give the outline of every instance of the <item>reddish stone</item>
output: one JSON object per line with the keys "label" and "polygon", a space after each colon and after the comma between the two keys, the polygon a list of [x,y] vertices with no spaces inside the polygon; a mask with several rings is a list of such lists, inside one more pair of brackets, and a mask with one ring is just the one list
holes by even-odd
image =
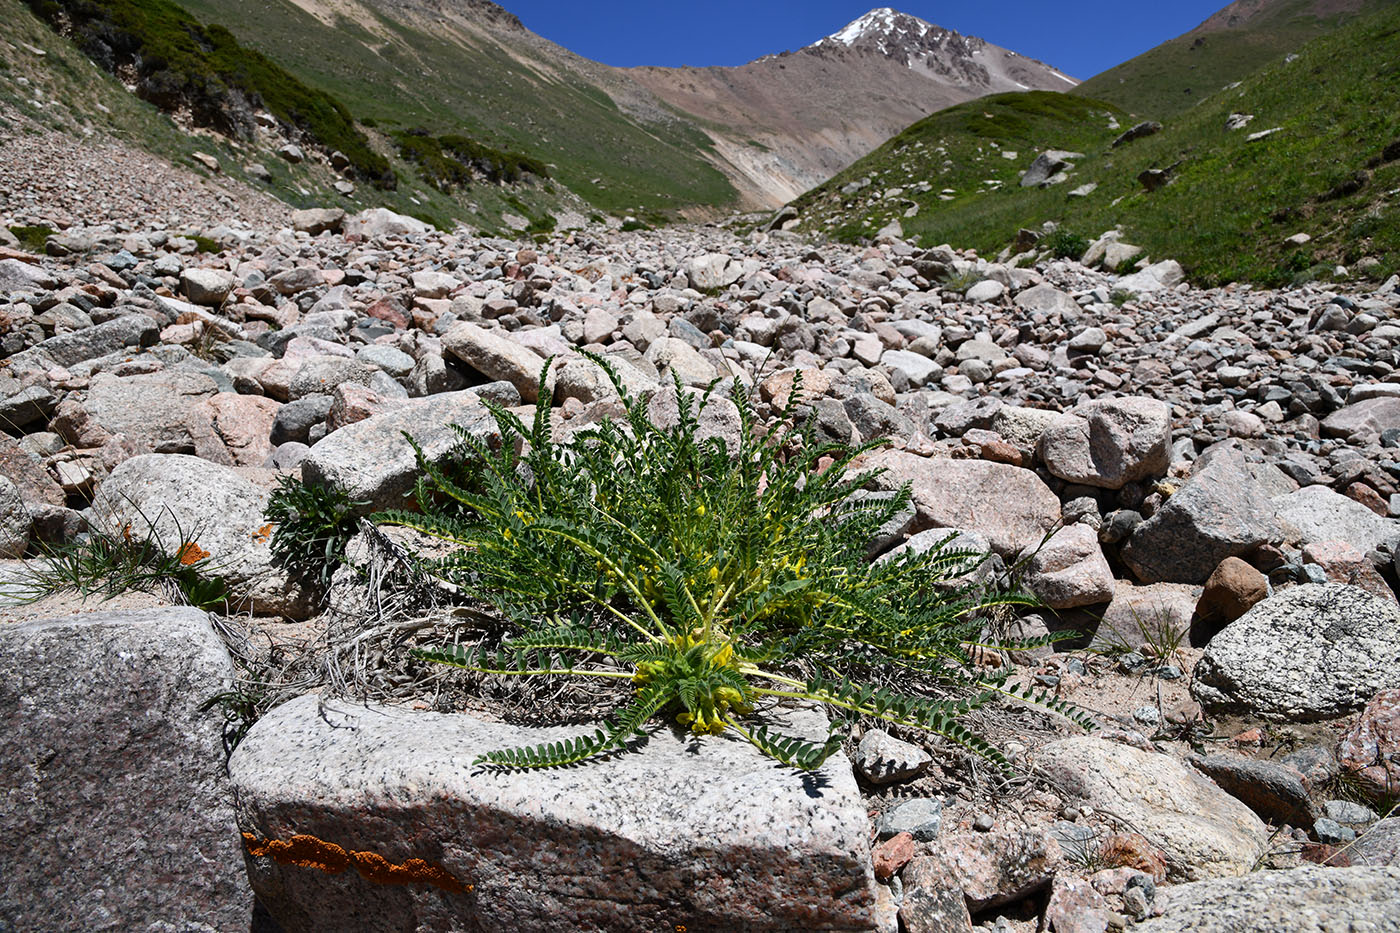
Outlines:
{"label": "reddish stone", "polygon": [[1345,491],[1346,496],[1363,505],[1382,517],[1389,517],[1388,504],[1381,494],[1370,486],[1360,482],[1353,482]]}
{"label": "reddish stone", "polygon": [[1145,838],[1137,833],[1119,833],[1107,837],[1100,845],[1098,855],[1105,865],[1116,868],[1129,868],[1150,875],[1159,883],[1165,882],[1167,875],[1167,866],[1165,854]]}
{"label": "reddish stone", "polygon": [[1304,547],[1303,560],[1305,564],[1315,564],[1323,569],[1331,582],[1356,586],[1384,600],[1396,602],[1396,596],[1367,556],[1348,543],[1336,540],[1311,543]]}
{"label": "reddish stone", "polygon": [[1197,604],[1193,621],[1208,624],[1217,630],[1235,621],[1268,595],[1268,580],[1262,573],[1238,557],[1228,557],[1219,564],[1208,580]]}
{"label": "reddish stone", "polygon": [[1232,738],[1231,742],[1236,745],[1246,746],[1259,746],[1263,744],[1264,740],[1264,733],[1260,728],[1256,727],[1245,731]]}
{"label": "reddish stone", "polygon": [[378,414],[393,410],[406,404],[406,400],[394,398],[386,398],[366,387],[355,383],[342,383],[334,388],[332,405],[326,422],[328,433]]}
{"label": "reddish stone", "polygon": [[365,315],[383,321],[398,329],[408,328],[410,321],[409,317],[396,302],[388,298],[381,298],[366,308]]}
{"label": "reddish stone", "polygon": [[1355,726],[1343,737],[1338,750],[1342,766],[1364,788],[1380,800],[1400,796],[1400,688],[1380,692],[1369,702]]}
{"label": "reddish stone", "polygon": [[876,878],[882,881],[887,881],[914,858],[916,849],[912,833],[902,832],[876,847],[871,854]]}
{"label": "reddish stone", "polygon": [[1104,897],[1086,880],[1070,876],[1058,876],[1053,880],[1051,896],[1045,911],[1045,920],[1048,928],[1058,933],[1104,933],[1108,928],[1109,905]]}
{"label": "reddish stone", "polygon": [[202,403],[203,412],[211,421],[215,431],[229,452],[234,466],[261,466],[271,454],[273,449],[270,439],[271,430],[280,404],[272,399],[262,396],[219,393]]}

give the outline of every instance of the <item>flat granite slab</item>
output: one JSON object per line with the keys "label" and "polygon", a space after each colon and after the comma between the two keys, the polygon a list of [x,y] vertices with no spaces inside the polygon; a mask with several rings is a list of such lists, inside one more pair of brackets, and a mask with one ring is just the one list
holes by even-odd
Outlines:
{"label": "flat granite slab", "polygon": [[[874,887],[865,815],[849,761],[839,754],[811,776],[777,764],[736,736],[695,738],[663,726],[638,751],[565,769],[504,773],[470,765],[481,752],[563,738],[591,731],[583,727],[527,728],[450,715],[300,697],[272,711],[256,724],[230,761],[254,891],[287,933],[302,931],[500,931],[590,930],[861,931],[873,929]],[[826,719],[816,711],[785,711],[774,725],[792,734],[824,736]]]}

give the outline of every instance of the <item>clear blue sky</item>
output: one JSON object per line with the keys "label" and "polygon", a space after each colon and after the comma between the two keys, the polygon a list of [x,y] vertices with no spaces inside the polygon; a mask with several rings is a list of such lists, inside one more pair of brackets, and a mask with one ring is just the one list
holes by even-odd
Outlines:
{"label": "clear blue sky", "polygon": [[[586,57],[612,65],[735,65],[786,49],[795,50],[833,32],[881,3],[875,0],[708,0],[690,3],[655,0],[497,0],[535,32]],[[1049,63],[1075,77],[1088,78],[1196,26],[1229,2],[1225,0],[1162,0],[1146,3],[1135,0],[947,0],[908,0],[894,8]]]}

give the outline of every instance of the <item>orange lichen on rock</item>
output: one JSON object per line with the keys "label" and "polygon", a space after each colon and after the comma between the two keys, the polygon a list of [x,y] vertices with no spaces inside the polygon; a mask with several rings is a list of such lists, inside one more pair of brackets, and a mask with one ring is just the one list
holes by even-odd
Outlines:
{"label": "orange lichen on rock", "polygon": [[178,558],[181,564],[185,566],[190,566],[210,556],[209,552],[201,548],[196,542],[190,541],[183,544],[179,550],[178,554]]}
{"label": "orange lichen on rock", "polygon": [[252,537],[255,542],[259,543],[263,543],[267,542],[275,526],[272,522],[262,526]]}
{"label": "orange lichen on rock", "polygon": [[260,840],[252,834],[244,833],[243,837],[249,853],[255,857],[270,857],[279,863],[317,869],[335,875],[353,867],[367,880],[380,884],[401,884],[426,883],[453,893],[466,893],[472,889],[472,885],[465,885],[446,869],[417,858],[411,858],[400,864],[394,864],[377,853],[366,851],[352,851],[310,835],[298,834],[287,840]]}

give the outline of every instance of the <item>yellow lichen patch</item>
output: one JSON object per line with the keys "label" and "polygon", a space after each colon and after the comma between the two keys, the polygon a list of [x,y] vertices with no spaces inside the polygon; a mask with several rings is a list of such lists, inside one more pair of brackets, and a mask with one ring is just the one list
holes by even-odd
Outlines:
{"label": "yellow lichen patch", "polygon": [[473,889],[471,885],[465,885],[446,869],[417,858],[411,858],[400,864],[394,864],[377,853],[366,851],[352,851],[310,835],[298,834],[287,840],[260,840],[252,834],[244,833],[243,837],[249,853],[255,857],[269,857],[280,863],[317,869],[334,875],[354,867],[361,876],[374,883],[395,885],[425,883],[453,893],[465,893]]}

